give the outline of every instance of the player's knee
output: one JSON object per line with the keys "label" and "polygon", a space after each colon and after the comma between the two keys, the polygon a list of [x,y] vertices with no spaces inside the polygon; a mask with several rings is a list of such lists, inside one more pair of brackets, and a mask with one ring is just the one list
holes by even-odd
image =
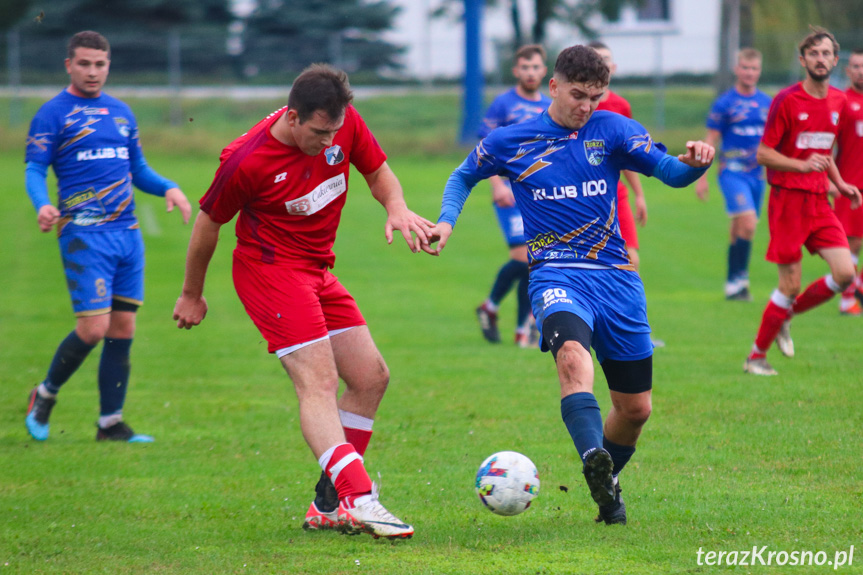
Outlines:
{"label": "player's knee", "polygon": [[621,417],[627,421],[631,426],[640,427],[644,425],[650,417],[652,410],[651,402],[648,398],[646,401],[631,402],[619,407],[615,408]]}
{"label": "player's knee", "polygon": [[843,267],[832,272],[833,279],[843,291],[850,286],[855,277],[855,270],[852,263],[852,266]]}
{"label": "player's knee", "polygon": [[104,339],[107,333],[109,325],[108,315],[85,318],[80,318],[77,323],[75,331],[80,339],[85,343],[89,345],[96,345]]}

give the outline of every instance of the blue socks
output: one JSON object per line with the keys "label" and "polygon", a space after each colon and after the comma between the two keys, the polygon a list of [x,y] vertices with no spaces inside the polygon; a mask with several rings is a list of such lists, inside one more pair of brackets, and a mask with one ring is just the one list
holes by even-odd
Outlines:
{"label": "blue socks", "polygon": [[[503,299],[510,290],[515,281],[523,279],[526,285],[528,274],[528,267],[526,263],[514,260],[510,260],[501,267],[491,291],[489,298],[495,305],[499,305]],[[525,284],[525,298],[527,298],[527,290]],[[522,305],[520,300],[519,305]]]}
{"label": "blue socks", "polygon": [[124,404],[130,371],[130,350],[132,343],[132,339],[116,339],[105,337],[99,369],[98,380],[100,395],[100,415],[104,416],[116,414],[121,412]]}
{"label": "blue socks", "polygon": [[53,358],[44,382],[45,387],[51,394],[57,394],[60,388],[81,365],[95,345],[90,345],[81,340],[74,329],[60,344]]}
{"label": "blue socks", "polygon": [[528,293],[528,271],[527,264],[524,264],[524,275],[519,280],[517,291],[518,302],[517,311],[517,327],[521,327],[526,325],[527,319],[531,309],[530,301]]}
{"label": "blue socks", "polygon": [[741,238],[737,238],[734,242],[729,245],[728,256],[728,270],[727,281],[730,282],[748,278],[748,270],[751,252],[752,241]]}
{"label": "blue socks", "polygon": [[620,445],[612,442],[603,436],[603,447],[612,456],[613,466],[612,475],[616,476],[620,473],[637,449],[633,446]]}
{"label": "blue socks", "polygon": [[580,457],[584,456],[590,449],[603,447],[603,435],[601,411],[594,395],[587,392],[578,392],[565,397],[561,401],[561,412],[563,420],[571,436]]}

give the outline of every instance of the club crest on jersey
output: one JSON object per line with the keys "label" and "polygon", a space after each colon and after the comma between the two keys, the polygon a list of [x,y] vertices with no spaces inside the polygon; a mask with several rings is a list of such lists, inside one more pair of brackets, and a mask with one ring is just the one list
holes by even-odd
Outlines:
{"label": "club crest on jersey", "polygon": [[838,125],[839,117],[839,112],[835,111],[831,112],[831,121],[833,125]]}
{"label": "club crest on jersey", "polygon": [[605,155],[605,144],[604,140],[586,140],[584,143],[584,148],[586,157],[589,164],[593,166],[598,166],[603,162]]}
{"label": "club crest on jersey", "polygon": [[130,134],[130,130],[127,118],[117,117],[113,118],[118,131],[124,138],[128,138]]}
{"label": "club crest on jersey", "polygon": [[344,153],[339,145],[334,145],[324,151],[326,159],[328,165],[336,165],[344,160]]}

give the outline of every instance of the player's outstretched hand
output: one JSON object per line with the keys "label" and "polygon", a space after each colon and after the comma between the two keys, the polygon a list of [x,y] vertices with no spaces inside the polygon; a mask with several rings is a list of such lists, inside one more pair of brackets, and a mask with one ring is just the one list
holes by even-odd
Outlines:
{"label": "player's outstretched hand", "polygon": [[180,328],[190,329],[194,326],[199,325],[206,315],[208,310],[207,302],[203,295],[197,298],[181,295],[177,301],[173,313],[173,319],[177,321],[177,327]]}
{"label": "player's outstretched hand", "polygon": [[444,222],[440,222],[431,229],[429,237],[430,244],[437,242],[437,248],[426,252],[435,256],[439,255],[444,248],[453,230],[451,224]]}
{"label": "player's outstretched hand", "polygon": [[60,218],[60,212],[57,207],[49,204],[40,208],[38,212],[37,221],[41,231],[44,233],[50,231]]}
{"label": "player's outstretched hand", "polygon": [[714,147],[702,141],[689,141],[686,143],[687,153],[678,155],[677,159],[691,167],[697,168],[708,167],[712,162],[714,157],[715,151]]}
{"label": "player's outstretched hand", "polygon": [[178,188],[171,188],[165,192],[166,210],[168,213],[172,212],[175,206],[179,209],[183,219],[183,223],[187,224],[190,219],[192,209],[189,201],[183,192]]}
{"label": "player's outstretched hand", "polygon": [[405,206],[388,212],[388,216],[385,226],[385,236],[388,244],[392,244],[395,229],[401,232],[409,248],[415,253],[421,250],[432,254],[428,235],[433,226],[432,222],[414,213]]}

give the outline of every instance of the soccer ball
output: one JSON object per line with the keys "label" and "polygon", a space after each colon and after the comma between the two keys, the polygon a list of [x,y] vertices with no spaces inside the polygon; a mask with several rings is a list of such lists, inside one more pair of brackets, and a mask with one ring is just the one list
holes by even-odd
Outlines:
{"label": "soccer ball", "polygon": [[540,485],[536,467],[530,459],[519,453],[511,451],[501,451],[490,456],[482,462],[476,475],[475,488],[480,500],[493,513],[506,516],[516,515],[526,510],[539,491]]}

